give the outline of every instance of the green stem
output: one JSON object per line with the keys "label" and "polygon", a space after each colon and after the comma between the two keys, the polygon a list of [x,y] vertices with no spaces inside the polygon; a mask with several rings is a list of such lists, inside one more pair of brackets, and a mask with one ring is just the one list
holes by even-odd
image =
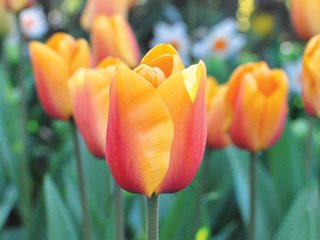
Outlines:
{"label": "green stem", "polygon": [[31,198],[31,178],[29,170],[29,164],[28,143],[28,136],[27,127],[28,115],[27,104],[26,79],[24,76],[24,72],[25,56],[23,52],[24,46],[24,41],[21,29],[19,23],[19,14],[16,14],[17,26],[18,33],[19,39],[19,60],[17,68],[18,85],[20,92],[20,110],[21,118],[20,116],[21,123],[20,127],[22,143],[21,148],[21,158],[19,162],[19,169],[20,179],[21,193],[22,215],[23,222],[26,227],[27,231],[27,239],[30,239],[29,233],[30,216]]}
{"label": "green stem", "polygon": [[250,211],[249,230],[249,240],[255,240],[255,219],[256,213],[255,215],[256,209],[256,168],[257,154],[254,152],[250,152]]}
{"label": "green stem", "polygon": [[124,222],[123,215],[124,217],[123,204],[123,197],[121,189],[117,183],[115,181],[114,184],[114,188],[115,206],[116,226],[116,240],[123,240],[124,238]]}
{"label": "green stem", "polygon": [[159,228],[159,209],[158,204],[159,206],[159,200],[158,196],[154,195],[150,197],[152,198],[147,198],[147,210],[146,229],[146,233],[147,231],[146,238],[148,240],[158,240],[159,238],[158,230]]}
{"label": "green stem", "polygon": [[312,141],[313,133],[313,118],[311,117],[309,117],[308,121],[309,125],[308,126],[308,131],[306,139],[305,154],[305,165],[306,177],[312,176],[312,155],[313,139]]}
{"label": "green stem", "polygon": [[74,122],[71,123],[72,126],[72,130],[74,146],[74,151],[75,155],[79,181],[80,194],[81,206],[82,207],[83,219],[81,224],[81,228],[83,232],[83,238],[81,239],[87,240],[91,239],[91,229],[89,217],[89,213],[88,204],[85,186],[84,174],[82,164],[82,159],[80,151],[80,147],[78,135],[76,127],[74,123]]}

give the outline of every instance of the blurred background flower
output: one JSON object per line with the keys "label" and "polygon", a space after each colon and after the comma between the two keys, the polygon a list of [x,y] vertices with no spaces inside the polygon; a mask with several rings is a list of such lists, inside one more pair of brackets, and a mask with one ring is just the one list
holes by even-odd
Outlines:
{"label": "blurred background flower", "polygon": [[222,21],[216,25],[212,26],[209,32],[201,39],[193,45],[192,49],[192,53],[195,58],[199,58],[201,59],[206,58],[211,56],[215,56],[224,59],[232,57],[242,49],[246,43],[246,37],[242,34],[238,33],[236,25],[236,20],[232,18],[227,18]]}
{"label": "blurred background flower", "polygon": [[153,47],[161,43],[168,43],[172,45],[178,52],[182,59],[185,65],[191,64],[190,63],[190,58],[189,54],[190,50],[190,42],[187,30],[187,25],[183,22],[176,22],[172,24],[170,24],[163,22],[159,22],[154,25],[153,35],[154,35],[150,43],[150,47]]}
{"label": "blurred background flower", "polygon": [[29,39],[37,39],[41,38],[45,35],[48,30],[48,26],[45,13],[44,12],[42,7],[38,5],[39,6],[33,6],[33,7],[22,10],[19,16],[20,24],[22,32],[25,37]]}

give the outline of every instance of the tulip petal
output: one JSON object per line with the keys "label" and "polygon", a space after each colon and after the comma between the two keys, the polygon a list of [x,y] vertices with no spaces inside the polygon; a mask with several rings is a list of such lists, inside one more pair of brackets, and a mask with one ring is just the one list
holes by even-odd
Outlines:
{"label": "tulip petal", "polygon": [[90,49],[87,41],[83,39],[79,39],[76,44],[75,47],[71,64],[71,71],[72,73],[78,69],[82,67],[90,67],[90,57],[91,59]]}
{"label": "tulip petal", "polygon": [[[204,65],[201,61],[198,65],[195,65],[181,72],[176,73],[166,80],[159,86],[158,90],[165,101],[172,115],[174,123],[174,138],[171,152],[169,168],[164,180],[157,190],[157,193],[166,193],[179,191],[191,183],[197,172],[203,156],[205,145],[207,129],[206,120],[205,97],[206,70]],[[186,72],[190,75],[186,80]],[[196,94],[194,96],[194,90]]]}
{"label": "tulip petal", "polygon": [[145,64],[150,66],[153,67],[159,67],[165,74],[168,77],[173,74],[179,71],[184,69],[184,65],[183,65],[182,61],[177,52],[172,45],[168,44],[159,44],[147,53],[143,59],[142,58],[141,64]]}
{"label": "tulip petal", "polygon": [[170,151],[173,139],[173,120],[167,107],[159,94],[153,86],[146,80],[130,69],[118,66],[115,77],[111,82],[110,93],[110,105],[107,132],[106,154],[107,162],[115,179],[119,185],[127,191],[144,194],[150,197],[155,191],[156,187],[161,183],[168,169],[170,156]]}
{"label": "tulip petal", "polygon": [[107,123],[109,102],[109,86],[111,77],[106,76],[105,71],[101,70],[97,71],[89,69],[79,69],[69,81],[69,86],[71,94],[73,106],[73,116],[86,144],[93,155],[99,158],[103,158],[105,155],[105,140]]}
{"label": "tulip petal", "polygon": [[68,88],[67,81],[69,74],[68,63],[67,65],[66,61],[55,52],[42,43],[36,42],[32,42],[30,45],[30,54],[34,70],[37,92],[43,106],[43,107],[50,116],[63,120],[69,119],[72,113],[70,96]]}

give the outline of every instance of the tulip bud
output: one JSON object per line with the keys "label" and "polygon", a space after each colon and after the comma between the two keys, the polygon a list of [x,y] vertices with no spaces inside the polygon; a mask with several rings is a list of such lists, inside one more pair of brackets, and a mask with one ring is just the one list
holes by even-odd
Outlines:
{"label": "tulip bud", "polygon": [[36,3],[36,0],[3,0],[7,9],[10,11],[14,12],[18,12],[25,8],[29,7]]}
{"label": "tulip bud", "polygon": [[116,14],[122,15],[125,19],[127,16],[129,8],[135,5],[137,1],[138,0],[88,0],[84,9],[84,11],[81,17],[81,24],[83,28],[87,30],[91,28],[90,27],[95,17],[99,15],[108,15],[108,16]]}
{"label": "tulip bud", "polygon": [[227,113],[227,105],[225,97],[227,89],[227,85],[219,85],[213,77],[208,77],[207,84],[206,96],[207,118],[208,131],[207,138],[207,145],[215,149],[220,149],[225,147],[231,143],[230,137],[228,132],[230,125],[230,118]]}
{"label": "tulip bud", "polygon": [[191,66],[185,69],[179,56],[175,49],[170,44],[161,44],[150,50],[135,70],[131,70],[126,67],[118,67],[115,76],[111,81],[110,88],[110,105],[107,130],[106,159],[112,173],[117,183],[127,191],[143,194],[150,197],[154,194],[177,192],[189,185],[196,174],[203,156],[206,139],[205,85],[206,79],[206,69],[203,62]]}
{"label": "tulip bud", "polygon": [[263,62],[240,65],[231,76],[226,96],[232,115],[232,122],[230,130],[230,134],[233,142],[237,146],[254,152],[268,148],[278,140],[284,127],[286,118],[287,110],[288,82],[287,77],[284,71],[279,69],[272,70]]}
{"label": "tulip bud", "polygon": [[31,42],[29,46],[31,60],[32,62],[36,85],[37,94],[44,109],[48,114],[50,116],[62,120],[68,120],[72,114],[71,100],[68,85],[68,79],[75,71],[82,67],[89,67],[90,63],[90,50],[87,42],[83,39],[76,40],[71,36],[65,33],[56,33],[48,40],[46,44],[36,41]]}
{"label": "tulip bud", "polygon": [[131,67],[137,66],[140,60],[140,50],[137,41],[133,32],[129,24],[126,19],[119,15],[115,15],[110,17],[104,16],[98,16],[94,21],[91,31],[91,39],[93,51],[94,59],[96,64],[106,57],[118,57],[126,63]]}
{"label": "tulip bud", "polygon": [[319,14],[320,10],[320,1],[318,0],[291,0],[290,6],[290,10],[291,20],[294,28],[296,32],[300,37],[304,39],[308,39],[320,32],[320,18]]}
{"label": "tulip bud", "polygon": [[320,34],[312,38],[308,43],[305,50],[303,58],[302,84],[302,93],[305,109],[311,116],[315,116],[320,117],[320,76],[319,72],[320,40]]}
{"label": "tulip bud", "polygon": [[105,154],[105,147],[106,133],[109,105],[109,94],[110,82],[114,75],[117,66],[127,66],[122,61],[112,58],[107,58],[95,69],[89,69],[81,68],[73,75],[69,81],[69,86],[72,100],[73,116],[86,144],[93,155],[99,158],[104,158]]}

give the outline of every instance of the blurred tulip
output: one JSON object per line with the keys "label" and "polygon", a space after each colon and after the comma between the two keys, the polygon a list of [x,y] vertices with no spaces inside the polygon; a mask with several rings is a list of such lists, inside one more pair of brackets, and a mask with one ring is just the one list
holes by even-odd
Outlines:
{"label": "blurred tulip", "polygon": [[76,40],[68,34],[64,33],[56,33],[48,40],[46,44],[36,41],[30,43],[29,47],[31,59],[35,76],[37,93],[43,107],[49,116],[62,120],[68,120],[72,114],[71,100],[68,85],[68,79],[76,70],[82,67],[89,67],[90,63],[90,50],[87,42],[83,39]]}
{"label": "blurred tulip", "polygon": [[119,15],[109,16],[111,17],[103,16],[98,16],[95,20],[92,27],[91,33],[91,37],[94,59],[96,64],[105,58],[110,56],[119,58],[125,62],[131,67],[137,66],[140,60],[140,50],[137,41],[133,32],[129,24],[126,19]]}
{"label": "blurred tulip", "polygon": [[227,104],[225,100],[226,93],[227,89],[227,85],[219,85],[213,77],[208,77],[206,90],[206,94],[207,118],[208,127],[207,140],[207,145],[215,149],[220,149],[225,147],[231,143],[230,138],[228,131],[230,126],[230,118],[227,113]]}
{"label": "blurred tulip", "polygon": [[249,150],[253,152],[265,149],[271,146],[277,141],[281,134],[285,123],[287,111],[288,81],[287,77],[284,71],[277,69],[272,70],[263,62],[241,65],[235,70],[230,79],[226,97],[232,113],[232,121],[230,133],[233,143],[239,147]]}
{"label": "blurred tulip", "polygon": [[3,0],[7,9],[13,12],[18,12],[25,8],[29,7],[36,3],[36,0]]}
{"label": "blurred tulip", "polygon": [[95,70],[83,68],[78,70],[69,81],[69,86],[71,94],[73,111],[73,116],[86,144],[93,155],[99,158],[103,158],[105,155],[105,145],[109,103],[109,92],[110,82],[115,73],[117,66],[127,66],[122,61],[114,58],[107,58]]}
{"label": "blurred tulip", "polygon": [[12,13],[8,11],[7,10],[4,5],[4,3],[0,0],[0,14],[1,18],[0,27],[0,38],[5,35],[13,28],[14,24],[14,17]]}
{"label": "blurred tulip", "polygon": [[296,32],[300,37],[304,39],[308,39],[320,32],[320,14],[319,16],[320,8],[320,1],[318,0],[291,0],[290,6],[290,10],[291,20],[293,24],[293,26]]}
{"label": "blurred tulip", "polygon": [[315,116],[320,117],[320,74],[319,70],[320,52],[320,34],[311,39],[308,43],[305,50],[303,58],[302,82],[302,93],[305,109],[311,116]]}
{"label": "blurred tulip", "polygon": [[189,185],[196,174],[203,156],[206,139],[205,83],[206,79],[206,69],[204,63],[200,62],[185,69],[176,50],[170,44],[161,44],[150,50],[142,60],[140,65],[134,70],[124,67],[118,67],[114,78],[111,82],[110,93],[110,106],[107,132],[106,155],[107,162],[116,181],[121,187],[130,192],[139,193],[150,197],[154,194],[177,192]]}
{"label": "blurred tulip", "polygon": [[88,0],[84,9],[84,11],[81,17],[81,24],[83,28],[87,30],[91,28],[90,27],[95,17],[99,15],[106,15],[111,16],[109,15],[119,14],[126,18],[128,13],[129,8],[135,5],[137,1],[138,0]]}

